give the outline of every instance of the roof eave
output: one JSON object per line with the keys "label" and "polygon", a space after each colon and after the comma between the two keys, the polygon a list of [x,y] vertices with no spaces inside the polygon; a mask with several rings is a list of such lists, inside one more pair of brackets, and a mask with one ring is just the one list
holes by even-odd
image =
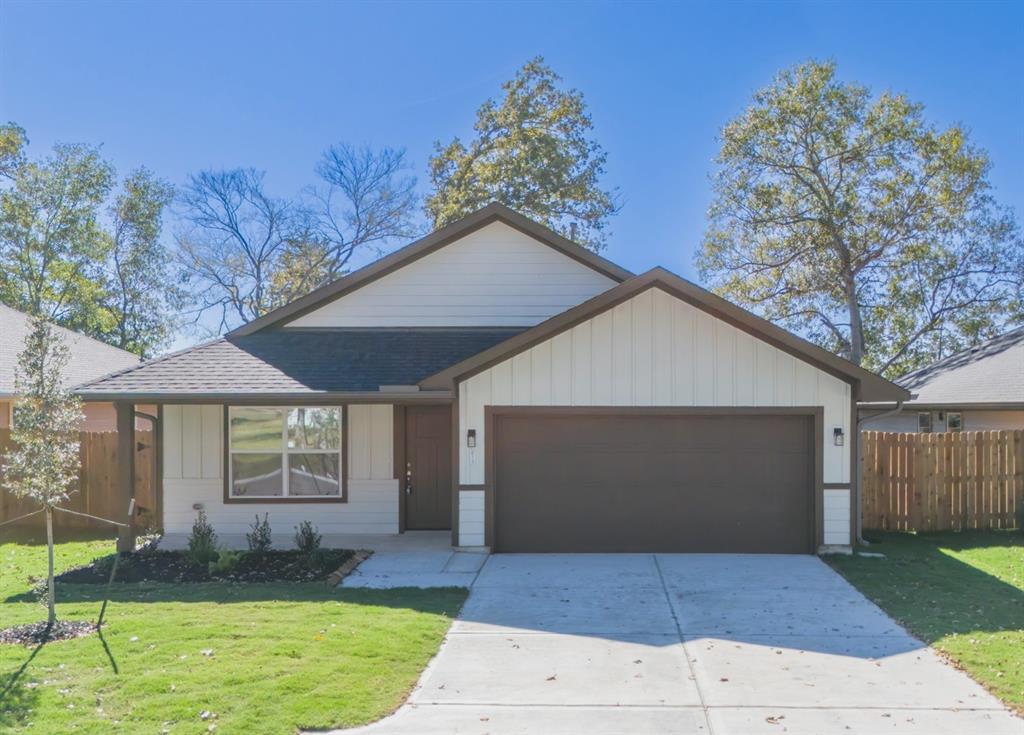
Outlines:
{"label": "roof eave", "polygon": [[352,391],[348,392],[330,391],[306,392],[214,392],[94,391],[75,391],[83,401],[120,402],[168,404],[301,405],[324,403],[450,403],[454,394],[449,390],[394,390],[390,391]]}
{"label": "roof eave", "polygon": [[882,401],[887,400],[898,401],[910,399],[910,391],[827,351],[662,268],[654,268],[545,321],[540,324],[493,347],[424,379],[419,385],[425,389],[451,389],[457,382],[495,363],[508,358],[629,299],[647,289],[657,287],[777,347],[844,379],[855,387],[855,398],[859,400]]}

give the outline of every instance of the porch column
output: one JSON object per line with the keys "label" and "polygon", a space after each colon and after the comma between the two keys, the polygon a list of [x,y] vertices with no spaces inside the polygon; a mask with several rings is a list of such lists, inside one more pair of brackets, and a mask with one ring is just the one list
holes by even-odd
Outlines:
{"label": "porch column", "polygon": [[128,527],[118,529],[117,551],[122,552],[130,552],[134,549],[135,533],[129,508],[134,494],[135,456],[135,415],[133,403],[119,401],[114,404],[116,409],[118,440],[117,448],[118,468],[118,493],[117,512],[113,520],[129,523]]}

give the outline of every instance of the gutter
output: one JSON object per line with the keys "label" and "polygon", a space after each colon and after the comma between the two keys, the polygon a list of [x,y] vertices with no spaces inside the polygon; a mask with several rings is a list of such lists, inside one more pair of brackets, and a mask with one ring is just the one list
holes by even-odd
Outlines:
{"label": "gutter", "polygon": [[[855,531],[855,543],[862,545],[871,545],[862,537],[862,476],[863,472],[861,458],[861,425],[868,420],[874,420],[891,416],[903,411],[905,401],[901,400],[896,403],[895,408],[877,414],[861,417],[859,408],[855,434],[856,470],[855,499],[856,516]],[[915,397],[911,394],[911,400]]]}

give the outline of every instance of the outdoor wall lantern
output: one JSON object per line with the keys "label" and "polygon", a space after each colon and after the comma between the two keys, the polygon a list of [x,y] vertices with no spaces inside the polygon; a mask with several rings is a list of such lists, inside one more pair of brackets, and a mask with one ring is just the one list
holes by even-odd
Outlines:
{"label": "outdoor wall lantern", "polygon": [[839,446],[840,447],[844,445],[844,433],[842,427],[835,427],[833,433],[835,446]]}
{"label": "outdoor wall lantern", "polygon": [[476,429],[468,429],[466,443],[468,448],[476,448]]}

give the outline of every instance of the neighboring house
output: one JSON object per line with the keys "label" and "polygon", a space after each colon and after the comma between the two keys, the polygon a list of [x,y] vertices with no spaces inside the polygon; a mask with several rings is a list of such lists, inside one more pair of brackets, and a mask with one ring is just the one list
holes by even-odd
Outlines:
{"label": "neighboring house", "polygon": [[[915,397],[904,404],[900,412],[892,414],[895,404],[862,407],[862,429],[895,432],[935,432],[1024,429],[1024,326],[908,374],[894,381],[910,391]],[[882,412],[891,412],[874,420],[865,418]]]}
{"label": "neighboring house", "polygon": [[[63,375],[63,382],[66,387],[72,387],[98,378],[112,372],[139,365],[141,359],[136,355],[56,325],[55,330],[63,339],[69,351],[69,360]],[[19,354],[24,350],[24,340],[30,329],[30,316],[0,303],[0,428],[11,427],[16,400],[15,379]],[[86,402],[83,408],[85,416],[82,426],[82,431],[114,431],[116,427],[114,407],[110,402]]]}
{"label": "neighboring house", "polygon": [[822,546],[849,546],[854,525],[855,492],[851,442],[857,401],[895,401],[910,398],[906,390],[817,347],[660,268],[637,276],[496,203],[210,343],[162,357],[82,387],[85,398],[118,402],[126,416],[132,403],[157,402],[162,418],[162,519],[168,533],[186,533],[202,508],[222,535],[244,534],[256,514],[268,513],[274,532],[288,538],[298,521],[310,518],[324,534],[393,534],[415,529],[452,529],[453,544],[522,552],[670,551],[812,553]]}

